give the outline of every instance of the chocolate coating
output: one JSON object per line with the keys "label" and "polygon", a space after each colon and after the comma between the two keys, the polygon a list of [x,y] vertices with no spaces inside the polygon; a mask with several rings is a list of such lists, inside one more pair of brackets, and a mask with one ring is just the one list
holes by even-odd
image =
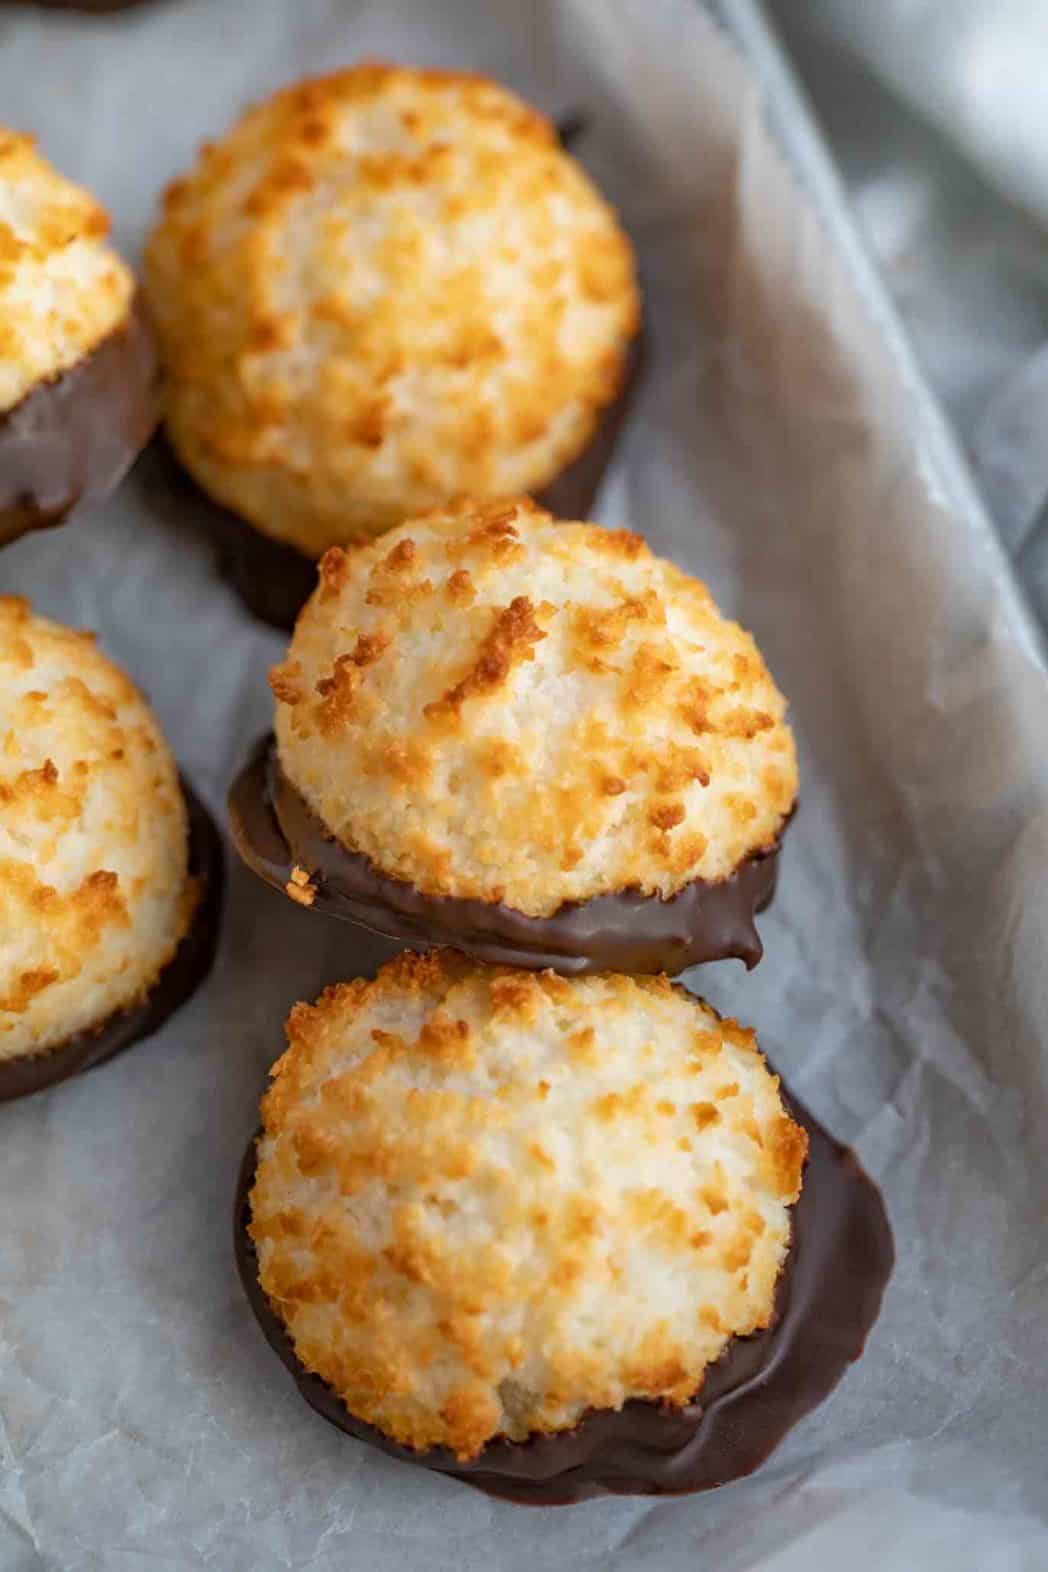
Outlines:
{"label": "chocolate coating", "polygon": [[714,883],[697,879],[667,900],[631,889],[564,904],[548,917],[530,917],[500,902],[424,894],[415,885],[386,876],[363,854],[350,852],[334,838],[282,772],[272,735],[262,738],[230,789],[228,803],[233,840],[241,858],[265,881],[285,892],[295,866],[307,870],[316,892],[311,907],[383,934],[415,943],[450,945],[484,961],[576,975],[597,971],[677,974],[693,964],[735,957],[752,969],[764,953],[753,919],[773,898],[780,844],[749,856],[730,878]]}
{"label": "chocolate coating", "polygon": [[589,130],[591,119],[587,112],[579,110],[567,112],[554,123],[558,139],[564,151],[570,151]]}
{"label": "chocolate coating", "polygon": [[76,364],[30,391],[17,405],[0,415],[0,544],[6,544],[30,530],[60,524],[78,505],[106,497],[116,486],[151,435],[158,418],[155,356],[151,336],[139,305],[135,303],[127,321]]}
{"label": "chocolate coating", "polygon": [[[317,581],[317,562],[293,546],[274,540],[210,498],[171,454],[171,462],[153,477],[152,486],[166,494],[160,499],[168,512],[189,513],[216,548],[220,572],[255,618],[290,633],[305,602],[313,592]],[[638,343],[631,351],[626,378],[618,399],[605,411],[599,427],[584,452],[534,499],[558,518],[587,520],[615,448],[640,376],[642,351]]]}
{"label": "chocolate coating", "polygon": [[200,898],[190,927],[171,961],[163,970],[145,999],[111,1016],[98,1027],[71,1035],[64,1043],[42,1053],[0,1061],[0,1103],[35,1093],[104,1062],[156,1032],[205,980],[214,961],[220,929],[224,887],[224,856],[220,832],[206,807],[183,776],[181,783],[189,820],[189,873],[202,881]]}
{"label": "chocolate coating", "polygon": [[300,1363],[285,1329],[258,1282],[256,1252],[247,1231],[256,1163],[255,1139],[249,1145],[240,1171],[234,1214],[234,1249],[245,1293],[268,1341],[292,1374],[306,1402],[337,1428],[394,1456],[454,1476],[493,1495],[532,1505],[570,1504],[603,1494],[684,1494],[708,1489],[753,1472],[767,1457],[791,1427],[828,1395],[861,1351],[877,1316],[894,1260],[892,1235],[881,1195],[851,1152],[831,1137],[806,1110],[790,1100],[790,1113],[808,1132],[810,1145],[804,1187],[793,1213],[793,1241],[778,1287],[775,1323],[765,1332],[734,1339],[706,1376],[699,1399],[681,1408],[645,1400],[631,1400],[619,1411],[589,1410],[571,1430],[517,1441],[492,1440],[473,1461],[462,1463],[444,1447],[418,1452],[397,1445],[376,1428],[355,1418],[334,1390]]}

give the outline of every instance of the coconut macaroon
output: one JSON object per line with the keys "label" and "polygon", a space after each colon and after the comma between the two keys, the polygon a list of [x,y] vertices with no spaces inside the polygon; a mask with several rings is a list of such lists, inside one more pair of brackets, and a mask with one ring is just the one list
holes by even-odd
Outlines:
{"label": "coconut macaroon", "polygon": [[[71,1047],[81,1056],[85,1041],[104,1049],[106,1032],[134,1012],[166,977],[198,914],[206,871],[191,868],[186,804],[172,756],[152,713],[127,676],[100,653],[92,638],[33,615],[26,601],[0,597],[0,1097],[11,1094],[5,1076],[20,1090],[35,1089],[33,1075],[55,1080]],[[33,1061],[33,1072],[22,1075],[25,1060]]]}
{"label": "coconut macaroon", "polygon": [[554,126],[500,85],[470,74],[367,64],[288,88],[248,111],[225,136],[203,148],[195,168],[170,187],[147,251],[146,284],[164,363],[166,429],[179,456],[208,494],[268,534],[316,558],[329,545],[370,536],[461,493],[495,495],[543,489],[581,453],[621,389],[640,311],[632,252],[612,210],[560,144]]}
{"label": "coconut macaroon", "polygon": [[136,310],[134,276],[108,242],[109,216],[91,195],[56,172],[37,151],[31,138],[0,127],[0,542],[28,529],[61,521],[76,504],[101,498],[113,488],[150,434],[156,419],[151,343]]}
{"label": "coconut macaroon", "polygon": [[110,218],[93,196],[58,173],[37,150],[31,137],[0,128],[0,293],[4,307],[0,316],[0,410],[9,410],[38,385],[49,381],[91,353],[127,320],[135,288],[132,272],[108,243]]}
{"label": "coconut macaroon", "polygon": [[[233,794],[234,833],[247,860],[295,899],[394,932],[454,942],[481,956],[563,969],[678,970],[696,961],[737,954],[752,964],[761,954],[752,916],[771,896],[778,839],[794,804],[798,773],[784,703],[751,637],[719,613],[704,585],[656,555],[637,536],[554,519],[525,500],[437,512],[350,552],[330,550],[284,661],[271,671],[277,746],[266,781],[248,771]],[[267,790],[287,849],[288,872],[261,845],[244,798]]]}
{"label": "coconut macaroon", "polygon": [[289,1045],[264,1100],[249,1226],[261,1289],[290,1339],[296,1363],[329,1384],[352,1416],[408,1450],[448,1449],[457,1463],[478,1462],[489,1443],[568,1431],[592,1413],[640,1400],[670,1415],[692,1401],[731,1341],[769,1327],[791,1234],[791,1207],[800,1193],[808,1136],[789,1116],[752,1035],[665,980],[606,975],[577,979],[480,966],[451,951],[396,956],[374,979],[329,988],[314,1006],[297,1005],[287,1023]]}

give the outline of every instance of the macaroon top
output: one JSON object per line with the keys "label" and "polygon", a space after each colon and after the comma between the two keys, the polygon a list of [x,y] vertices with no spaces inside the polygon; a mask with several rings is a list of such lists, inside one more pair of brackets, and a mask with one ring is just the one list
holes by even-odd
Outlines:
{"label": "macaroon top", "polygon": [[107,213],[90,194],[58,173],[36,149],[32,138],[0,127],[0,414],[12,408],[37,386],[54,378],[90,354],[127,319],[134,292],[134,276],[107,241],[110,225]]}
{"label": "macaroon top", "polygon": [[137,1002],[153,985],[187,931],[197,899],[196,884],[187,874],[187,821],[175,763],[150,709],[126,675],[98,651],[91,635],[72,631],[34,615],[25,600],[0,596],[0,1060],[47,1051]]}
{"label": "macaroon top", "polygon": [[494,495],[541,489],[582,450],[623,379],[627,346],[639,323],[639,302],[632,252],[612,210],[558,142],[554,126],[507,90],[478,75],[369,63],[287,88],[250,110],[169,188],[147,251],[147,289],[165,366],[167,428],[182,459],[209,493],[263,530],[317,556],[330,544],[367,536],[463,492]]}
{"label": "macaroon top", "polygon": [[526,500],[434,512],[349,553],[333,547],[322,561],[318,588],[302,612],[286,660],[271,671],[280,761],[286,775],[329,831],[350,851],[362,852],[385,874],[432,894],[500,902],[530,916],[547,916],[566,903],[628,889],[668,898],[692,880],[723,881],[747,857],[774,844],[797,795],[796,760],[782,699],[750,635],[720,614],[703,584],[652,552],[639,536],[580,522],[558,522]]}
{"label": "macaroon top", "polygon": [[329,988],[315,1005],[297,1004],[287,1023],[289,1048],[272,1070],[250,1206],[260,1281],[302,1364],[328,1382],[354,1414],[410,1448],[446,1447],[467,1461],[497,1436],[515,1440],[572,1427],[588,1409],[617,1409],[631,1398],[687,1404],[731,1339],[768,1327],[791,1234],[790,1207],[800,1193],[808,1137],[788,1115],[752,1034],[664,979],[601,974],[579,979],[474,964],[452,951],[397,955],[374,978]]}

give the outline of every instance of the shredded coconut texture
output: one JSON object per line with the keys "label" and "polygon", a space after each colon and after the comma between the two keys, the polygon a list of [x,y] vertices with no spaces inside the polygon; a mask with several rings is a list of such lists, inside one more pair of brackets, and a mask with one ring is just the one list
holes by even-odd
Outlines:
{"label": "shredded coconut texture", "polygon": [[91,353],[109,335],[127,322],[134,290],[133,275],[107,241],[110,226],[107,213],[90,194],[56,172],[36,150],[31,138],[0,127],[0,413],[13,407],[39,384],[49,381]]}
{"label": "shredded coconut texture", "polygon": [[730,876],[746,857],[774,843],[795,801],[798,774],[784,703],[751,637],[719,613],[704,585],[652,553],[640,537],[585,523],[562,523],[525,501],[463,506],[406,524],[367,546],[327,552],[314,594],[299,620],[287,659],[271,672],[280,756],[285,773],[331,832],[350,850],[365,853],[382,872],[429,893],[501,902],[530,916],[547,916],[564,903],[629,888],[667,898],[696,878],[714,882]]}
{"label": "shredded coconut texture", "polygon": [[768,1326],[790,1237],[790,1207],[800,1193],[808,1137],[789,1117],[752,1034],[663,979],[602,975],[575,980],[472,964],[451,951],[398,955],[374,979],[330,988],[314,1006],[298,1004],[288,1020],[288,1050],[272,1071],[251,1206],[261,1283],[304,1365],[334,1387],[352,1413],[412,1449],[446,1446],[466,1461],[494,1437],[522,1438],[571,1427],[587,1409],[616,1409],[633,1397],[681,1405],[701,1393],[704,1374],[731,1340]]}
{"label": "shredded coconut texture", "polygon": [[0,596],[0,1060],[46,1052],[77,1032],[94,1028],[146,995],[172,957],[192,918],[199,891],[187,872],[187,821],[175,764],[151,711],[127,677],[98,651],[92,637],[33,616],[26,601]]}
{"label": "shredded coconut texture", "polygon": [[611,209],[559,143],[549,122],[497,84],[476,75],[369,64],[289,88],[250,110],[169,189],[147,251],[146,284],[166,372],[166,415],[169,434],[184,463],[211,494],[264,531],[318,556],[327,545],[369,536],[458,494],[496,495],[541,489],[582,450],[623,379],[627,347],[639,324],[633,253]]}

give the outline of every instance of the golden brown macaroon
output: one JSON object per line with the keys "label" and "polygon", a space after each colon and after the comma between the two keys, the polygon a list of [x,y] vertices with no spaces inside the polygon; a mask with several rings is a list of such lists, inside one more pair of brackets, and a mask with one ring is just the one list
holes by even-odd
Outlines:
{"label": "golden brown macaroon", "polygon": [[577,457],[619,391],[640,311],[631,248],[610,208],[558,142],[554,126],[504,88],[477,75],[369,63],[285,89],[250,110],[169,189],[147,251],[147,293],[160,337],[168,434],[181,459],[208,494],[267,534],[317,557],[329,545],[369,536],[460,493],[493,495],[541,489]]}
{"label": "golden brown macaroon", "polygon": [[16,1060],[58,1052],[75,1034],[92,1032],[145,998],[175,955],[196,913],[200,887],[189,871],[186,809],[174,761],[152,713],[127,676],[98,650],[92,638],[33,615],[26,601],[0,596],[0,1074]]}
{"label": "golden brown macaroon", "polygon": [[286,659],[271,672],[279,766],[288,783],[339,848],[365,857],[380,874],[431,897],[477,901],[543,920],[571,904],[623,893],[665,903],[691,886],[730,894],[733,877],[773,849],[796,800],[796,760],[783,700],[749,634],[720,614],[704,585],[652,553],[639,537],[590,524],[558,522],[525,500],[435,512],[349,553],[333,548],[324,558],[317,590],[302,614]]}
{"label": "golden brown macaroon", "polygon": [[150,434],[156,418],[151,341],[136,309],[134,276],[109,243],[109,216],[90,194],[58,173],[37,151],[32,139],[0,126],[0,543],[31,529],[59,522],[76,506],[111,492]]}
{"label": "golden brown macaroon", "polygon": [[768,1327],[791,1234],[791,1207],[800,1193],[808,1137],[788,1115],[752,1035],[662,978],[639,980],[612,974],[576,980],[474,965],[452,951],[398,955],[375,978],[328,989],[315,1006],[297,1005],[288,1020],[288,1047],[265,1098],[250,1223],[262,1286],[303,1367],[326,1381],[354,1416],[410,1449],[448,1448],[460,1462],[475,1459],[490,1442],[563,1432],[590,1410],[616,1410],[634,1398],[675,1407],[687,1404],[732,1339]]}
{"label": "golden brown macaroon", "polygon": [[133,275],[108,242],[109,216],[93,196],[58,173],[37,150],[32,138],[0,127],[0,412],[9,410],[35,387],[69,368],[91,352],[127,318],[134,291]]}

